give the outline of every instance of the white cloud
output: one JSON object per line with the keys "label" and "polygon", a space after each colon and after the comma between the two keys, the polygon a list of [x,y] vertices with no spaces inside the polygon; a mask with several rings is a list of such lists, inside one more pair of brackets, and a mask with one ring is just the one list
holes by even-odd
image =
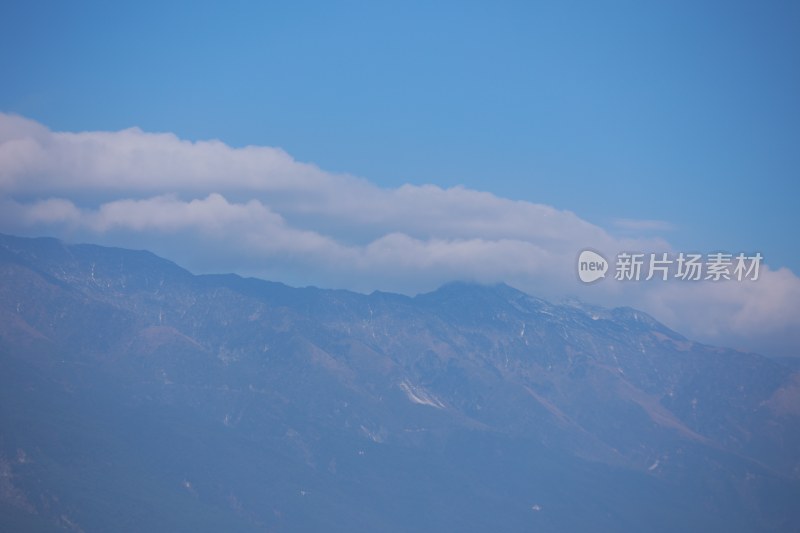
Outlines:
{"label": "white cloud", "polygon": [[675,226],[670,222],[662,220],[644,219],[640,219],[618,218],[613,221],[613,225],[617,228],[624,231],[639,232],[654,231],[658,232],[671,231],[675,229]]}
{"label": "white cloud", "polygon": [[698,283],[665,283],[649,289],[641,298],[641,305],[665,322],[676,325],[689,337],[754,350],[800,355],[800,279],[788,269],[782,268],[775,271],[762,267],[758,280],[730,281]]}
{"label": "white cloud", "polygon": [[762,270],[762,279],[753,283],[619,283],[603,281],[590,287],[579,285],[575,272],[577,253],[588,246],[611,258],[620,250],[651,252],[673,251],[667,240],[636,236],[672,227],[667,221],[619,220],[614,224],[630,237],[621,239],[567,211],[460,187],[446,189],[430,185],[383,189],[357,177],[328,173],[310,164],[298,162],[280,149],[265,147],[234,148],[217,141],[189,142],[170,134],[151,134],[134,128],[116,132],[54,133],[38,123],[16,116],[0,114],[0,231],[39,233],[125,245],[132,240],[196,270],[231,270],[304,284],[318,284],[367,291],[376,289],[418,292],[458,278],[487,282],[503,281],[551,299],[570,294],[596,303],[632,305],[644,309],[681,331],[708,341],[754,347],[777,335],[787,343],[784,352],[800,347],[795,331],[800,331],[800,280],[788,270]]}

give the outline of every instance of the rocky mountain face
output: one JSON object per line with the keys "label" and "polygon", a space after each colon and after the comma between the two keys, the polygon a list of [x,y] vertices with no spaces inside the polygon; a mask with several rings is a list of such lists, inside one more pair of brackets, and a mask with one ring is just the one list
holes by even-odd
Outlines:
{"label": "rocky mountain face", "polygon": [[551,304],[508,287],[455,283],[419,297],[301,288],[231,275],[196,275],[146,252],[0,236],[0,530],[7,531],[636,531],[799,531],[800,523],[800,373],[765,357],[694,343],[637,310]]}

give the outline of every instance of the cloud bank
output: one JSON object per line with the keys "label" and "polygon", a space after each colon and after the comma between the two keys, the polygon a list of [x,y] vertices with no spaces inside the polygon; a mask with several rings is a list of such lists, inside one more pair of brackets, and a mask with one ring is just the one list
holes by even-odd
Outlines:
{"label": "cloud bank", "polygon": [[301,285],[309,284],[366,291],[378,289],[414,293],[430,290],[448,281],[506,282],[528,292],[554,299],[570,296],[605,305],[630,305],[643,309],[687,335],[707,341],[787,355],[800,353],[800,279],[785,268],[774,272],[764,265],[758,282],[692,283],[622,283],[606,280],[590,286],[580,284],[575,273],[577,253],[588,246],[612,258],[620,251],[674,252],[666,240],[648,235],[671,228],[669,221],[617,220],[617,234],[585,221],[572,212],[459,187],[445,189],[432,185],[406,185],[389,190],[357,177],[327,172],[313,165],[297,161],[280,148],[253,146],[235,148],[218,141],[189,142],[169,133],[150,133],[134,128],[113,132],[55,132],[31,119],[0,113],[0,231],[21,234],[50,234],[61,238],[147,248],[198,271],[233,271]]}

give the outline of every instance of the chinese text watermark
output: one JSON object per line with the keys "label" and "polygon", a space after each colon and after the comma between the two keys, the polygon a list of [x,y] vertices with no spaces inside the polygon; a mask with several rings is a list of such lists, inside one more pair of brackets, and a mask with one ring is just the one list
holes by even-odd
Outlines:
{"label": "chinese text watermark", "polygon": [[[705,254],[680,252],[674,255],[665,252],[655,253],[621,252],[616,255],[613,270],[614,279],[618,281],[647,281],[654,280],[665,281],[673,279],[683,281],[756,281],[759,277],[759,271],[763,258],[759,252],[751,255],[743,253],[734,254],[719,252]],[[606,273],[612,268],[604,257],[596,251],[586,249],[582,251],[578,258],[578,278],[585,283],[590,283],[606,277]]]}

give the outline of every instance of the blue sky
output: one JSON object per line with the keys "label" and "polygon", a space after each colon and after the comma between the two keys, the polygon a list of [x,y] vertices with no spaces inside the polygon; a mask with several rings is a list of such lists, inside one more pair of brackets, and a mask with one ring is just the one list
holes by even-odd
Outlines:
{"label": "blue sky", "polygon": [[[800,226],[800,210],[796,209],[800,163],[800,6],[795,2],[139,2],[134,3],[9,1],[0,4],[0,112],[24,117],[51,132],[115,132],[132,127],[194,141],[217,139],[232,149],[248,146],[281,147],[291,158],[291,173],[323,188],[337,182],[343,191],[359,191],[359,185],[330,178],[343,173],[369,181],[375,197],[402,186],[432,184],[445,191],[456,185],[522,203],[520,225],[550,215],[527,204],[540,204],[577,215],[559,222],[580,241],[600,227],[619,243],[631,238],[640,244],[666,242],[675,250],[761,252],[774,272],[783,266],[800,273],[800,259],[794,234]],[[375,218],[331,215],[346,204],[343,194],[313,212],[243,183],[227,188],[222,174],[214,186],[190,188],[191,174],[151,194],[175,194],[194,207],[267,220],[302,232],[321,247],[412,235],[432,251],[439,239],[462,239],[439,219],[428,218],[436,231],[386,219],[375,232],[358,222]],[[39,233],[165,250],[180,249],[144,234],[140,223],[109,222],[96,214],[81,221],[84,233],[5,222],[0,230]],[[44,180],[51,189],[18,187],[5,192],[15,202],[64,196],[72,204],[58,212],[78,226],[78,209],[100,201],[147,200],[145,192],[131,187],[113,199],[97,181],[69,197],[57,182]],[[342,275],[328,275],[307,264],[254,273],[291,282],[414,291],[408,284],[358,286]],[[419,188],[395,195],[434,209],[468,210],[488,198]],[[196,270],[222,268],[252,273],[243,254],[221,265],[187,247],[173,258]],[[516,230],[481,227],[468,236],[502,246]],[[160,151],[145,137],[117,136],[106,147],[110,151],[144,142],[151,154]],[[481,213],[514,211],[516,204],[497,204],[491,197]],[[463,272],[449,265],[425,282],[431,284]],[[295,162],[309,162],[325,173],[308,177]],[[244,151],[231,156],[245,175],[250,167]],[[256,215],[244,203],[254,197],[265,210]],[[489,281],[488,266],[469,275]],[[208,152],[187,156],[216,164]],[[135,206],[148,211],[165,207],[151,202]],[[537,284],[521,280],[522,287],[535,291]],[[581,234],[582,220],[594,226]],[[162,221],[174,232],[175,221]],[[332,243],[320,238],[336,233]]]}
{"label": "blue sky", "polygon": [[0,42],[0,107],[64,130],[114,130],[136,125],[147,131],[171,131],[190,139],[218,138],[235,146],[258,144],[283,147],[296,158],[330,170],[352,173],[389,187],[409,183],[459,184],[574,211],[588,220],[609,227],[616,218],[659,219],[676,225],[669,238],[676,246],[688,249],[761,250],[773,265],[800,269],[793,233],[800,225],[800,210],[795,209],[800,163],[800,5],[795,2],[242,2],[11,2],[2,3]]}

